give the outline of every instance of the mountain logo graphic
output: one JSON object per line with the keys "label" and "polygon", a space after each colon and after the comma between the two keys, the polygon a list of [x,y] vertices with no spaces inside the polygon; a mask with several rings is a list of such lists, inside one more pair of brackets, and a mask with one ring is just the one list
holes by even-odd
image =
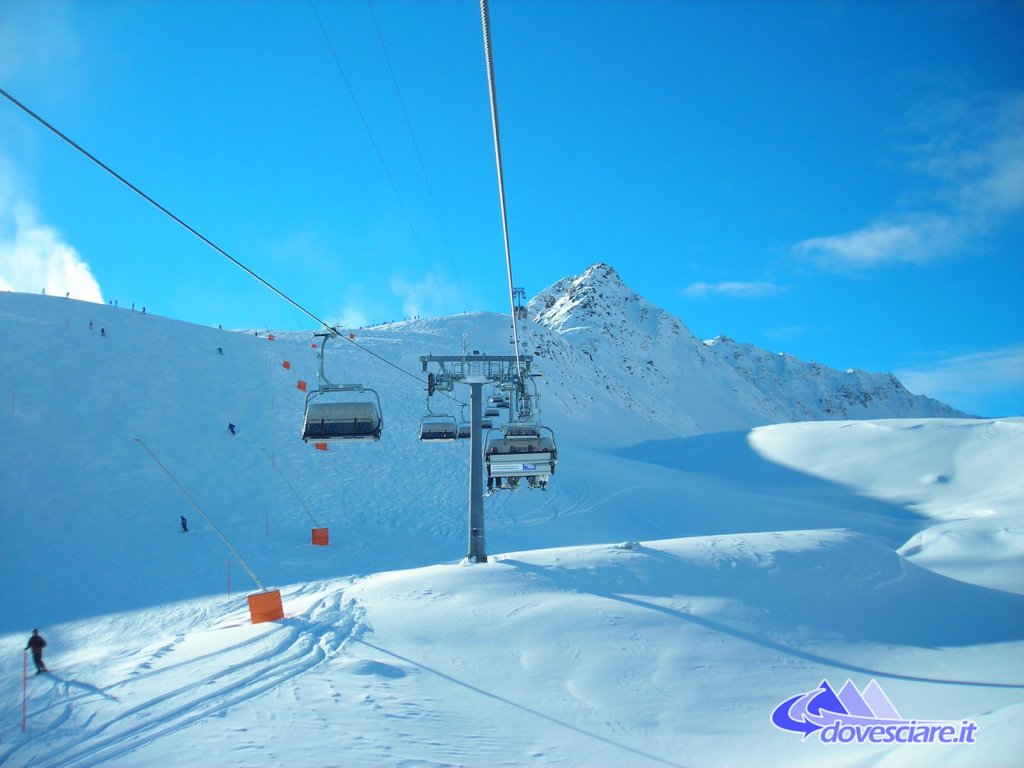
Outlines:
{"label": "mountain logo graphic", "polygon": [[967,744],[974,743],[977,724],[968,720],[955,721],[906,720],[901,716],[876,680],[872,679],[862,691],[849,679],[838,692],[824,679],[816,689],[792,697],[780,703],[772,712],[771,721],[777,729],[801,734],[803,739],[816,733],[822,743],[922,743]]}

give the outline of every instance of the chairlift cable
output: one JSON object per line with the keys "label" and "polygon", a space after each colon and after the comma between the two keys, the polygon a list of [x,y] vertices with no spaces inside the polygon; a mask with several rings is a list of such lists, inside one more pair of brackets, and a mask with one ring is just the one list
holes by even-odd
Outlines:
{"label": "chairlift cable", "polygon": [[326,28],[312,0],[307,0],[317,22],[334,62],[372,146],[412,234],[418,249],[428,269],[427,273],[445,304],[452,308],[451,303],[430,268],[430,262],[418,233],[393,177],[384,160],[383,155],[370,127],[367,119],[356,97]]}
{"label": "chairlift cable", "polygon": [[0,88],[0,93],[15,105],[130,189],[195,236],[306,315],[318,323],[330,329],[330,325],[299,304],[254,272],[140,189],[43,118],[2,88]]}
{"label": "chairlift cable", "polygon": [[501,150],[497,100],[492,51],[489,14],[487,0],[480,0],[481,17],[485,58],[487,73],[497,173],[497,177],[504,243],[513,334],[517,371],[518,376],[522,381],[522,367],[520,357],[520,347],[515,305],[509,235]]}
{"label": "chairlift cable", "polygon": [[337,329],[315,315],[245,265],[128,180],[1,87],[0,94],[20,109],[45,127],[65,142],[200,240],[303,313],[325,328],[334,337],[340,337],[357,348],[423,384],[427,383],[424,379],[394,363],[344,335],[339,333]]}

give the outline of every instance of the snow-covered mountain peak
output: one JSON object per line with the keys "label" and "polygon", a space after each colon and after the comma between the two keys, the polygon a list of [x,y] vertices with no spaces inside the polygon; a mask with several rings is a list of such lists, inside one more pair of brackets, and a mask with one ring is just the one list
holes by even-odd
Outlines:
{"label": "snow-covered mountain peak", "polygon": [[579,275],[563,278],[541,292],[529,302],[527,309],[530,316],[535,322],[559,333],[588,331],[603,333],[616,328],[623,329],[623,323],[640,324],[642,330],[655,330],[643,327],[652,315],[663,313],[626,285],[612,266],[598,262]]}

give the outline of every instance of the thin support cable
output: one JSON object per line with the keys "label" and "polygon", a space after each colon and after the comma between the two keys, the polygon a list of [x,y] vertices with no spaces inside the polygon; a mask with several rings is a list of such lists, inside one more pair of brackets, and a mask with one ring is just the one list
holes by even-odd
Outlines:
{"label": "thin support cable", "polygon": [[264,592],[268,591],[266,587],[237,551],[182,485],[160,461],[148,446],[140,438],[134,438],[135,442],[139,443],[168,477],[178,488],[196,510],[207,522],[257,585]]}
{"label": "thin support cable", "polygon": [[271,462],[272,466],[289,488],[293,494],[305,510],[308,516],[312,522],[314,527],[319,528],[321,527],[306,504],[280,468],[271,454],[267,452],[265,448],[260,448]]}
{"label": "thin support cable", "polygon": [[397,97],[412,143],[432,206],[440,228],[441,234],[459,285],[459,289],[464,301],[468,302],[468,295],[462,282],[461,273],[455,261],[454,255],[425,166],[412,125],[384,39],[375,11],[372,0],[367,0],[368,5],[371,15]]}
{"label": "thin support cable", "polygon": [[512,324],[517,371],[520,381],[522,380],[522,371],[513,284],[509,234],[504,184],[495,78],[492,53],[489,12],[487,0],[480,0],[485,60],[486,64],[496,162],[499,197],[501,212]]}
{"label": "thin support cable", "polygon": [[445,304],[451,307],[451,303],[448,299],[430,268],[429,259],[392,175],[386,163],[363,111],[358,101],[341,64],[340,59],[331,41],[327,30],[312,0],[308,0],[309,5],[318,24],[342,80],[347,90],[380,164],[391,187],[421,255],[428,269],[427,273]]}

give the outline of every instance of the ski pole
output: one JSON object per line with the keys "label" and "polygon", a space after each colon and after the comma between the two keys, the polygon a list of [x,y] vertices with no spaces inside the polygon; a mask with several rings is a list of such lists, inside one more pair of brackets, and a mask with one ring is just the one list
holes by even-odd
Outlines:
{"label": "ski pole", "polygon": [[23,695],[22,718],[22,732],[26,732],[27,704],[27,651],[23,651]]}

